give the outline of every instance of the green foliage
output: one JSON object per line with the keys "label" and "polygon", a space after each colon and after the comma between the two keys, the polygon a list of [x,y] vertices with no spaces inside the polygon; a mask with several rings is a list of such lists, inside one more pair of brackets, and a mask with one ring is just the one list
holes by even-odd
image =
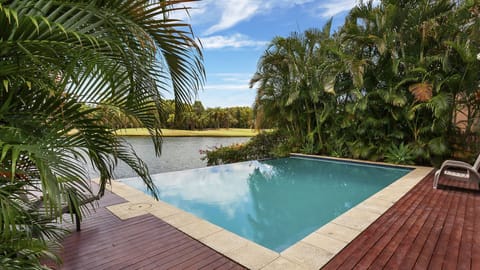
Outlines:
{"label": "green foliage", "polygon": [[393,144],[388,148],[387,149],[385,155],[385,161],[390,163],[397,164],[404,164],[409,165],[414,164],[414,161],[416,157],[414,152],[411,146],[410,145],[406,145],[402,142],[401,144]]}
{"label": "green foliage", "polygon": [[201,153],[205,155],[202,159],[206,159],[209,166],[250,160],[255,160],[273,157],[287,156],[289,152],[280,152],[277,150],[282,148],[278,145],[283,145],[286,141],[284,136],[280,132],[276,131],[274,132],[263,132],[252,138],[246,144],[238,144],[227,146],[215,147],[212,149],[203,150]]}
{"label": "green foliage", "polygon": [[[106,185],[113,177],[113,170],[119,161],[126,162],[143,180],[149,190],[155,191],[148,169],[126,142],[115,135],[116,120],[125,117],[149,130],[156,152],[160,155],[161,145],[160,129],[163,123],[159,116],[163,107],[161,91],[172,90],[176,100],[184,105],[204,81],[204,74],[200,47],[187,24],[170,17],[170,13],[179,9],[177,5],[187,1],[165,1],[127,0],[95,1],[13,0],[0,2],[0,108],[0,266],[14,269],[40,269],[39,260],[42,256],[53,257],[52,251],[62,233],[55,224],[62,221],[61,211],[65,206],[83,216],[86,206],[80,203],[92,195],[85,163],[91,163],[100,173],[100,190],[98,195],[103,195]],[[107,122],[102,115],[106,113],[112,115]]]}
{"label": "green foliage", "polygon": [[478,145],[470,141],[478,141],[480,129],[478,125],[480,116],[479,86],[480,63],[476,56],[480,51],[480,6],[477,1],[389,1],[385,0],[376,5],[371,1],[362,2],[350,11],[343,26],[335,33],[331,35],[331,21],[326,24],[322,30],[313,29],[300,33],[295,32],[287,37],[275,37],[259,61],[257,71],[251,81],[251,86],[257,86],[257,95],[254,107],[254,114],[259,128],[265,123],[286,133],[292,150],[310,153],[375,160],[382,160],[389,156],[392,161],[400,162],[403,156],[406,162],[410,162],[411,157],[407,146],[393,149],[391,145],[401,142],[412,147],[413,162],[424,164],[432,164],[452,154],[479,152]]}
{"label": "green foliage", "polygon": [[175,120],[167,122],[165,128],[170,128],[190,130],[212,128],[253,128],[253,110],[249,107],[210,108],[204,109],[200,101],[196,101],[191,107],[187,107],[184,111],[176,115],[174,111],[166,112],[164,113],[169,115],[169,119]]}

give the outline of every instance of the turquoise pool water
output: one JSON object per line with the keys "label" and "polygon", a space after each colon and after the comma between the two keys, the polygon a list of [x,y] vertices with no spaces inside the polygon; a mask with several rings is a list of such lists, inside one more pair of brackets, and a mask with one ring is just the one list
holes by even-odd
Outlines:
{"label": "turquoise pool water", "polygon": [[[253,161],[189,170],[157,174],[152,176],[159,191],[159,196],[162,200],[270,249],[278,252],[282,251],[401,177],[408,173],[411,169],[382,166],[374,166],[357,163],[336,161],[324,159],[312,159],[291,157],[287,158],[259,161]],[[135,188],[147,192],[142,182],[137,178],[129,178],[121,181]]]}

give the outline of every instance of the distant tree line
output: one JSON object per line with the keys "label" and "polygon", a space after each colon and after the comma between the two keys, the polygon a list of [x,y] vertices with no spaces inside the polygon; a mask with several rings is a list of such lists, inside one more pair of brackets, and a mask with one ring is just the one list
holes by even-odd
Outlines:
{"label": "distant tree line", "polygon": [[[205,108],[200,101],[195,101],[192,105],[188,104],[175,104],[175,100],[164,100],[162,103],[162,108],[161,112],[153,111],[151,113],[156,115],[162,124],[163,128],[191,130],[215,128],[254,128],[253,113],[252,108],[245,106],[240,106],[224,108],[217,107],[213,108]],[[101,108],[99,118],[106,122],[115,123],[115,128],[137,128],[144,126],[134,118],[129,117],[121,111],[107,107]]]}

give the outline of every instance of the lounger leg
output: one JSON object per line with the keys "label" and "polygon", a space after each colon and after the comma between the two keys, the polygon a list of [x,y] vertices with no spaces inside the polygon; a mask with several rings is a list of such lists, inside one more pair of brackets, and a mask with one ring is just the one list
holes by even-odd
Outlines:
{"label": "lounger leg", "polygon": [[436,189],[437,189],[439,177],[440,176],[440,172],[438,171],[437,171],[434,176],[433,188]]}

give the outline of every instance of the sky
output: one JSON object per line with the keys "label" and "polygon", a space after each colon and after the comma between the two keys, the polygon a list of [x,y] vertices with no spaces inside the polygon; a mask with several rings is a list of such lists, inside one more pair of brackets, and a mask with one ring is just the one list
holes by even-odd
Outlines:
{"label": "sky", "polygon": [[173,15],[191,24],[194,33],[200,39],[203,46],[204,62],[206,73],[206,82],[196,99],[201,101],[205,107],[211,107],[252,106],[255,98],[256,90],[249,88],[249,82],[256,70],[258,61],[272,39],[277,36],[286,36],[295,31],[300,32],[312,28],[321,28],[329,19],[333,17],[333,30],[343,24],[346,15],[350,9],[356,5],[357,0],[200,0],[202,1],[187,3],[191,8],[188,13],[184,12]]}

